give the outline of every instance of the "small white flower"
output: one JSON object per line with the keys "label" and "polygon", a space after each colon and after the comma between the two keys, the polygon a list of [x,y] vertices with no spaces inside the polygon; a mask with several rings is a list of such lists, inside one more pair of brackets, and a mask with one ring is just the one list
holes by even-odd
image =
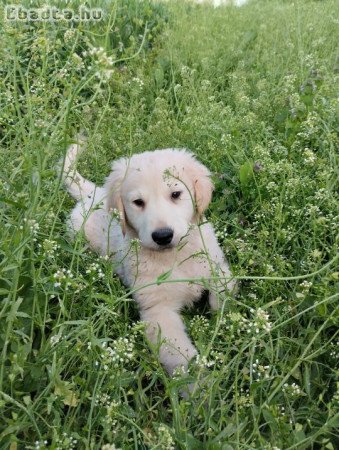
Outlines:
{"label": "small white flower", "polygon": [[258,358],[257,360],[256,358],[255,363],[252,364],[252,372],[255,376],[257,380],[264,379],[268,379],[270,375],[269,373],[270,371],[270,366],[268,365],[264,365],[260,364]]}
{"label": "small white flower", "polygon": [[52,346],[56,344],[61,340],[62,336],[61,334],[57,334],[52,336],[51,335],[50,342]]}
{"label": "small white flower", "polygon": [[315,164],[316,159],[317,159],[315,154],[308,148],[305,148],[303,155],[304,155],[304,160],[305,164],[310,165],[310,166]]}
{"label": "small white flower", "polygon": [[126,364],[134,358],[134,343],[133,338],[129,339],[121,337],[111,343],[106,347],[107,343],[103,343],[102,347],[103,351],[101,354],[102,362],[102,366],[105,371],[109,370],[111,368],[117,368]]}
{"label": "small white flower", "polygon": [[42,244],[43,245],[39,245],[40,249],[42,249],[44,255],[49,258],[53,258],[54,257],[56,252],[60,247],[57,243],[57,242],[53,240],[45,239]]}
{"label": "small white flower", "polygon": [[282,390],[283,392],[292,396],[293,397],[295,397],[301,395],[302,392],[299,386],[294,382],[290,385],[287,383],[284,384]]}
{"label": "small white flower", "polygon": [[23,221],[24,225],[22,225],[18,228],[22,230],[26,226],[33,235],[35,238],[37,235],[40,227],[38,222],[36,220],[32,219],[28,219],[24,218]]}
{"label": "small white flower", "polygon": [[208,360],[206,356],[198,355],[197,354],[195,362],[197,366],[202,369],[203,368],[207,368],[212,367],[215,363],[215,361],[209,360]]}
{"label": "small white flower", "polygon": [[118,448],[113,444],[106,444],[102,446],[101,449],[102,450],[121,450]]}

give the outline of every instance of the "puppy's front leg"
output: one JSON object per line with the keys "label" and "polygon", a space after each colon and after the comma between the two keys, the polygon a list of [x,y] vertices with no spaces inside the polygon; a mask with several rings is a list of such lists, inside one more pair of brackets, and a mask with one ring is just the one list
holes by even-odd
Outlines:
{"label": "puppy's front leg", "polygon": [[186,334],[185,327],[179,313],[167,306],[161,305],[155,305],[148,309],[141,311],[141,319],[148,324],[146,333],[149,340],[156,346],[161,341],[160,350],[160,360],[170,375],[172,375],[176,367],[187,367],[188,363],[197,353],[197,351]]}

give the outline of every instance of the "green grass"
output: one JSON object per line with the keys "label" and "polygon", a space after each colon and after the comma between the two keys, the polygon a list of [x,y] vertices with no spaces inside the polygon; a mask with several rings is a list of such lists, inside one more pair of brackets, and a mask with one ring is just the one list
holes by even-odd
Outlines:
{"label": "green grass", "polygon": [[[336,258],[338,229],[338,134],[338,1],[254,1],[241,8],[217,8],[180,2],[156,4],[135,1],[97,2],[109,13],[101,23],[72,25],[65,22],[24,24],[1,21],[0,74],[0,293],[1,297],[0,318],[0,449],[97,449],[330,449],[338,448],[339,407],[338,266]],[[81,173],[100,184],[109,172],[109,162],[120,156],[155,148],[188,147],[213,171],[216,189],[208,214],[240,284],[238,298],[226,298],[221,312],[212,316],[204,305],[184,313],[189,333],[204,358],[190,368],[190,380],[205,377],[205,388],[185,401],[179,395],[182,378],[169,379],[147,345],[135,305],[111,270],[110,264],[89,251],[81,236],[73,243],[67,235],[66,221],[73,203],[60,184],[56,166],[79,127],[89,134],[88,149],[80,162]],[[80,2],[72,1],[67,6],[75,8]],[[104,47],[101,53],[90,49]]]}

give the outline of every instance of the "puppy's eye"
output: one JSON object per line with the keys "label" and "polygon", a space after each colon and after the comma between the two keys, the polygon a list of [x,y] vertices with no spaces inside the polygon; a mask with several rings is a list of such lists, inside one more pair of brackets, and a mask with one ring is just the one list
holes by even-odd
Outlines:
{"label": "puppy's eye", "polygon": [[180,191],[174,191],[176,192],[172,192],[171,197],[173,199],[177,199],[181,196],[182,192]]}
{"label": "puppy's eye", "polygon": [[137,206],[141,208],[145,206],[145,202],[141,199],[137,199],[132,202]]}

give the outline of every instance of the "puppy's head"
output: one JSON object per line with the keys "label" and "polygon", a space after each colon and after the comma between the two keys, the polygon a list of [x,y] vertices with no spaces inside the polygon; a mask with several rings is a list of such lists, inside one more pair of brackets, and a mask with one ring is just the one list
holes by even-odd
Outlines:
{"label": "puppy's head", "polygon": [[167,149],[133,155],[130,159],[124,158],[113,163],[112,171],[106,181],[107,205],[108,210],[117,209],[120,214],[120,220],[123,233],[129,232],[133,236],[139,238],[142,246],[156,250],[160,250],[177,246],[182,238],[187,234],[190,224],[196,223],[203,214],[210,202],[213,188],[208,169],[196,160],[192,154],[184,150]]}

